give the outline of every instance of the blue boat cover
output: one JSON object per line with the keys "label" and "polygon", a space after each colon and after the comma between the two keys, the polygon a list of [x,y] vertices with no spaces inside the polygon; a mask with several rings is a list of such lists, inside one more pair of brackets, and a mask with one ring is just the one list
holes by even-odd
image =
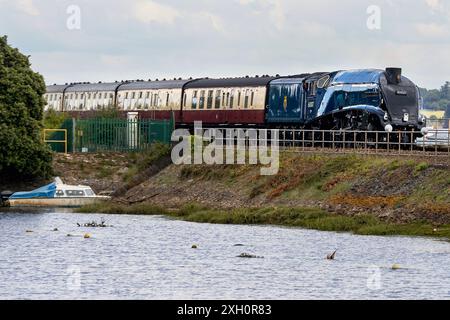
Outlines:
{"label": "blue boat cover", "polygon": [[12,195],[9,199],[20,199],[41,198],[53,198],[56,192],[57,187],[55,182],[51,184],[47,185],[33,191],[27,192],[17,192]]}

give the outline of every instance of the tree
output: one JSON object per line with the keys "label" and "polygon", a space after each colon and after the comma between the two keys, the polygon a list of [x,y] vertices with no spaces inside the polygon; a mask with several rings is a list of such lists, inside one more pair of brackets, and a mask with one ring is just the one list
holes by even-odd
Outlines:
{"label": "tree", "polygon": [[441,99],[445,99],[450,100],[450,82],[448,81],[446,81],[444,85],[441,88]]}
{"label": "tree", "polygon": [[17,178],[48,178],[52,172],[52,154],[47,145],[42,142],[41,137],[43,110],[45,103],[43,97],[46,89],[43,77],[32,70],[28,57],[8,45],[6,36],[0,38],[0,177]]}
{"label": "tree", "polygon": [[446,111],[444,117],[445,121],[444,122],[444,129],[449,129],[450,123],[450,103],[449,103],[446,109]]}
{"label": "tree", "polygon": [[447,106],[444,118],[446,119],[450,119],[450,104],[447,105],[449,106]]}

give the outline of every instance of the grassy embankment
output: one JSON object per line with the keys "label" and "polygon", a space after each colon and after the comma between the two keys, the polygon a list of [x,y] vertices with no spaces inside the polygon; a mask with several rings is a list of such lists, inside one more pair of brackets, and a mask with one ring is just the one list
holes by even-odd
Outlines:
{"label": "grassy embankment", "polygon": [[[178,176],[169,178],[177,184],[192,180],[192,186],[200,186],[206,181],[237,190],[248,197],[250,206],[228,210],[186,202],[179,210],[167,209],[158,204],[150,203],[129,204],[107,203],[82,208],[80,212],[91,213],[154,215],[164,215],[174,218],[193,222],[227,224],[247,224],[258,225],[265,224],[321,230],[325,231],[348,232],[364,235],[402,235],[443,237],[450,238],[450,225],[446,216],[450,213],[450,173],[447,166],[442,168],[426,161],[357,156],[323,156],[282,154],[280,173],[272,177],[263,177],[258,174],[258,166],[184,166],[178,172]],[[414,216],[405,222],[389,218],[378,218],[376,212],[393,211],[400,215],[406,213]],[[331,213],[314,205],[314,201],[330,204],[341,209]],[[264,198],[263,205],[252,207],[252,199]],[[345,214],[354,209],[357,213]],[[309,205],[298,205],[303,201]]]}
{"label": "grassy embankment", "polygon": [[403,224],[386,223],[371,215],[363,215],[354,217],[331,214],[320,209],[308,208],[281,208],[237,209],[229,211],[206,208],[198,205],[188,205],[178,210],[168,210],[154,205],[140,204],[129,206],[107,203],[83,207],[79,212],[83,213],[127,214],[132,215],[162,215],[190,222],[221,224],[268,225],[295,227],[324,231],[343,232],[349,232],[360,235],[388,235],[429,236],[450,238],[450,225],[443,225],[437,228],[431,224],[423,222]]}

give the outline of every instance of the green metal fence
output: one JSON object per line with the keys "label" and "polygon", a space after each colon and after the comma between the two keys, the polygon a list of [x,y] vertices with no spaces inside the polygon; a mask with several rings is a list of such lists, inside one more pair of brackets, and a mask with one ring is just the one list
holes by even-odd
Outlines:
{"label": "green metal fence", "polygon": [[[158,142],[166,144],[170,144],[172,132],[174,128],[174,124],[173,120],[139,120],[117,119],[91,119],[81,120],[69,119],[64,122],[63,128],[67,129],[68,137],[68,152],[121,152],[142,151],[148,149],[153,143]],[[53,150],[57,152],[64,152],[60,145],[50,144]],[[57,138],[57,132],[54,137]]]}
{"label": "green metal fence", "polygon": [[172,121],[140,120],[114,119],[92,119],[88,120],[80,120],[76,121],[76,138],[75,143],[77,152],[83,152],[114,151],[116,152],[139,151],[148,149],[153,143],[158,142],[168,144],[170,143],[172,131],[174,126]]}

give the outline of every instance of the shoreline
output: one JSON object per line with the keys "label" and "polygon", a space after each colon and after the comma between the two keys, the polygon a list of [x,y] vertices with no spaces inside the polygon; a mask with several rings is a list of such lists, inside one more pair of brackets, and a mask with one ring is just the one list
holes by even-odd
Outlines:
{"label": "shoreline", "polygon": [[329,213],[319,208],[277,208],[273,207],[261,208],[250,208],[227,210],[213,209],[195,204],[187,205],[177,210],[171,210],[149,204],[126,205],[106,203],[101,203],[94,205],[86,206],[73,211],[76,213],[97,214],[148,215],[163,216],[187,222],[232,225],[268,225],[284,227],[289,227],[328,232],[347,232],[355,235],[370,236],[397,236],[430,237],[450,240],[450,224],[436,226],[428,222],[401,223],[385,222],[371,215],[347,216]]}
{"label": "shoreline", "polygon": [[99,213],[161,215],[192,222],[207,223],[273,225],[296,227],[326,231],[351,232],[355,234],[425,236],[450,239],[450,161],[436,163],[430,159],[410,159],[355,155],[298,154],[280,153],[280,173],[275,176],[260,176],[260,166],[201,165],[193,166],[176,166],[171,163],[167,147],[157,145],[147,152],[141,153],[104,153],[57,155],[54,161],[55,173],[70,185],[91,185],[96,193],[109,193],[114,197],[110,202],[77,210],[86,213]]}

